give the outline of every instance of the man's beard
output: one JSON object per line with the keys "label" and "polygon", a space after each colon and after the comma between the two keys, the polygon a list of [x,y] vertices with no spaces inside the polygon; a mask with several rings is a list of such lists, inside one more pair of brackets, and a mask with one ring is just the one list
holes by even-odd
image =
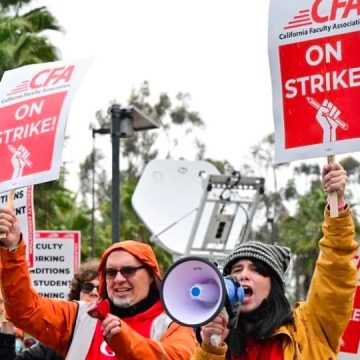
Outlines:
{"label": "man's beard", "polygon": [[114,297],[109,299],[114,303],[112,304],[116,305],[117,307],[124,308],[128,308],[132,306],[133,305],[131,301],[127,298],[122,298]]}

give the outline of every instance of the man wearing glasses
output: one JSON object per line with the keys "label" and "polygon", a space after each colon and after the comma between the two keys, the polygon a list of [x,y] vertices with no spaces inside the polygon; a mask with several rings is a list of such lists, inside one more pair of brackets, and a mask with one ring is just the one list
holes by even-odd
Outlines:
{"label": "man wearing glasses", "polygon": [[26,262],[25,245],[21,238],[18,221],[15,215],[7,209],[0,209],[0,233],[7,234],[0,251],[3,267],[1,275],[3,289],[6,300],[6,311],[11,321],[39,340],[63,354],[67,360],[101,360],[120,359],[124,360],[163,359],[190,359],[196,347],[196,341],[192,329],[181,326],[173,322],[165,315],[159,299],[159,288],[161,276],[157,261],[150,246],[136,241],[125,241],[114,244],[103,253],[98,270],[99,278],[99,294],[101,299],[108,299],[110,304],[110,312],[99,320],[88,316],[89,304],[81,302],[63,301],[41,297],[32,289]]}

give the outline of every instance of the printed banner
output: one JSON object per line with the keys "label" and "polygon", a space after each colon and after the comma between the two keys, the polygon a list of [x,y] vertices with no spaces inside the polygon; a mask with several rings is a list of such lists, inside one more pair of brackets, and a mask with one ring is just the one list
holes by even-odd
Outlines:
{"label": "printed banner", "polygon": [[360,120],[357,108],[360,101],[360,5],[353,1],[323,0],[305,0],[301,1],[281,0],[271,0],[269,26],[269,55],[272,79],[274,116],[275,124],[275,162],[279,163],[302,159],[332,155],[360,150]]}
{"label": "printed banner", "polygon": [[57,179],[59,175],[66,123],[67,118],[73,96],[90,63],[89,58],[75,61],[60,61],[48,63],[29,65],[5,72],[0,85],[0,155],[1,161],[0,184],[0,192],[12,189]]}
{"label": "printed banner", "polygon": [[35,246],[35,267],[30,272],[34,287],[41,296],[52,298],[67,299],[72,279],[79,266],[80,258],[80,231],[36,231]]}

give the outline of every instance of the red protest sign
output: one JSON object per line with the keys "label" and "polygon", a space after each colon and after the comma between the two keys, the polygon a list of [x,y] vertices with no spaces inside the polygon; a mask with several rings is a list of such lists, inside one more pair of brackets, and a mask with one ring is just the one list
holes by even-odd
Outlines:
{"label": "red protest sign", "polygon": [[339,360],[352,360],[359,359],[360,353],[360,250],[358,254],[354,259],[354,263],[358,271],[358,285],[355,296],[352,315],[349,323],[342,337],[341,346],[339,356]]}
{"label": "red protest sign", "polygon": [[43,96],[0,108],[0,140],[0,157],[2,160],[2,170],[0,174],[0,182],[19,177],[50,170],[51,169],[55,140],[60,112],[67,92],[61,92],[51,95]]}
{"label": "red protest sign", "polygon": [[352,316],[348,326],[342,338],[342,345],[340,351],[343,353],[356,354],[360,354],[360,285],[357,289]]}
{"label": "red protest sign", "polygon": [[5,72],[0,83],[0,156],[2,166],[0,176],[0,192],[21,187],[53,180],[59,176],[64,137],[67,118],[71,102],[77,88],[89,64],[89,59],[82,59],[74,61],[65,61],[28,65]]}
{"label": "red protest sign", "polygon": [[[280,46],[279,51],[281,70],[284,122],[285,149],[317,144],[326,142],[356,138],[360,138],[360,125],[356,108],[360,100],[360,32],[346,34]],[[332,125],[325,117],[324,122],[316,114],[323,104],[325,99],[331,102],[340,112]]]}
{"label": "red protest sign", "polygon": [[297,2],[290,0],[271,0],[269,22],[269,57],[272,81],[275,130],[275,162],[279,163],[308,158],[321,157],[360,150],[360,123],[357,110],[357,105],[360,99],[360,8],[357,2],[332,0],[304,0]]}

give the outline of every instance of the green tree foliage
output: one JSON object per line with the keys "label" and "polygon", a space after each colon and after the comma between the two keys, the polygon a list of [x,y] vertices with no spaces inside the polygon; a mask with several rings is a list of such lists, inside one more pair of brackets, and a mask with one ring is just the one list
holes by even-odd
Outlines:
{"label": "green tree foliage", "polygon": [[[161,134],[165,136],[168,145],[164,157],[171,158],[174,150],[179,144],[183,136],[193,137],[194,158],[198,159],[203,158],[206,149],[204,144],[198,136],[197,131],[204,129],[204,123],[197,112],[190,110],[190,94],[181,93],[177,94],[174,104],[166,93],[161,93],[158,99],[154,104],[150,104],[150,85],[145,81],[138,90],[132,90],[127,106],[134,106],[146,113],[159,124],[159,130],[135,132],[133,137],[121,140],[121,162],[127,164],[126,169],[121,171],[120,207],[121,217],[120,235],[121,239],[134,239],[144,242],[148,242],[151,235],[134,211],[131,204],[131,198],[137,182],[146,164],[159,156],[159,148],[158,141]],[[95,169],[96,219],[95,229],[96,251],[103,251],[111,242],[111,185],[103,168],[99,165],[104,156],[99,149],[94,149],[93,153],[89,155],[81,165],[81,193],[84,205],[89,204],[92,192],[92,173]],[[171,261],[171,255],[155,244],[152,245],[163,269],[167,268]],[[110,118],[108,113],[104,111],[98,111],[96,115],[97,124],[91,128],[110,128]],[[85,244],[91,243],[91,239],[86,239]],[[93,160],[96,165],[93,170]]]}
{"label": "green tree foliage", "polygon": [[318,242],[322,235],[321,227],[326,199],[319,177],[312,183],[311,187],[306,194],[297,196],[297,209],[293,216],[289,215],[279,219],[279,226],[280,230],[279,237],[279,244],[290,247],[294,255],[293,268],[295,283],[295,300],[305,299],[310,283],[318,252]]}
{"label": "green tree foliage", "polygon": [[[155,131],[143,131],[135,132],[132,138],[122,139],[121,144],[121,156],[126,160],[127,169],[122,175],[130,177],[139,176],[147,163],[159,156],[159,146],[158,142],[160,135],[164,135],[167,142],[166,154],[161,158],[174,158],[173,151],[180,146],[181,141],[192,136],[193,142],[194,158],[198,159],[202,159],[205,152],[205,146],[198,135],[197,130],[204,130],[204,124],[198,112],[189,110],[191,98],[189,94],[185,93],[177,93],[174,105],[169,95],[165,93],[161,93],[155,105],[150,103],[151,92],[148,81],[144,81],[140,88],[132,90],[127,106],[135,106],[150,116],[159,125],[159,129]],[[97,122],[100,127],[110,127],[110,117],[107,111],[99,110],[96,115]]]}
{"label": "green tree foliage", "polygon": [[278,223],[280,218],[286,215],[288,211],[284,203],[284,196],[290,196],[289,188],[290,190],[290,183],[289,187],[283,188],[278,184],[279,172],[286,168],[288,164],[275,165],[273,164],[274,142],[274,135],[272,132],[249,150],[255,164],[254,166],[249,165],[245,166],[246,171],[256,173],[256,176],[261,176],[266,179],[265,186],[266,190],[263,196],[263,199],[258,211],[262,214],[263,219],[262,224],[257,231],[253,234],[253,238],[264,242],[273,243],[277,242],[279,235],[279,230]]}
{"label": "green tree foliage", "polygon": [[59,181],[58,180],[35,185],[34,190],[34,204],[36,215],[36,228],[43,230],[77,230],[86,231],[90,220],[89,211],[84,208],[84,207],[76,205],[75,196],[70,190],[66,189],[64,185],[65,177],[65,170],[63,167]]}
{"label": "green tree foliage", "polygon": [[50,43],[44,32],[47,30],[62,31],[55,18],[46,7],[41,7],[26,11],[22,11],[32,1],[16,0],[18,1],[0,0],[1,9],[0,12],[0,77],[2,77],[4,71],[19,67],[28,64],[39,63],[57,60],[59,56],[57,49]]}
{"label": "green tree foliage", "polygon": [[[321,224],[322,224],[324,208],[326,204],[326,196],[323,189],[321,181],[321,173],[319,167],[313,164],[309,165],[302,164],[294,169],[294,174],[299,176],[301,174],[308,178],[311,177],[311,185],[307,192],[303,195],[296,195],[297,202],[296,211],[293,216],[287,216],[281,219],[279,225],[281,229],[280,234],[280,243],[291,248],[295,255],[293,266],[294,278],[296,282],[295,291],[295,299],[305,299],[310,283],[318,253],[318,241],[322,235]],[[348,173],[348,184],[346,192],[346,198],[350,206],[355,206],[352,202],[353,197],[351,190],[352,184],[356,184],[359,176],[359,162],[352,157],[347,157],[340,161],[340,163]],[[355,215],[356,233],[359,234],[359,228],[357,218]],[[356,213],[356,206],[353,211]]]}

